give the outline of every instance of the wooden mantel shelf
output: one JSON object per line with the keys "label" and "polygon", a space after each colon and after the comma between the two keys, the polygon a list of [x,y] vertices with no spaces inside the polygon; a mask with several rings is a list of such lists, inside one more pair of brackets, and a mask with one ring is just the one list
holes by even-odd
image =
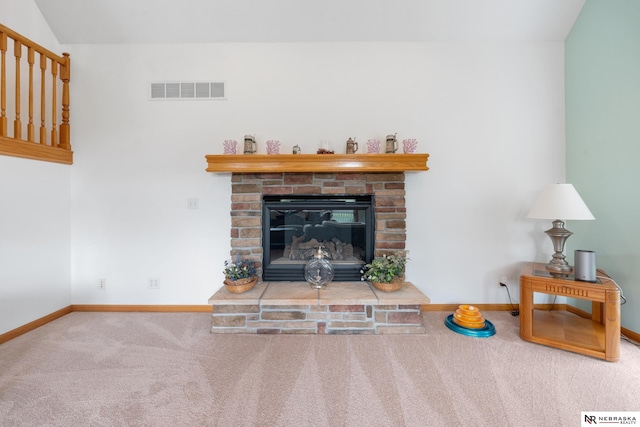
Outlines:
{"label": "wooden mantel shelf", "polygon": [[205,155],[208,165],[206,172],[264,173],[279,172],[386,172],[425,171],[429,169],[427,165],[429,154],[295,154],[249,154],[247,155]]}

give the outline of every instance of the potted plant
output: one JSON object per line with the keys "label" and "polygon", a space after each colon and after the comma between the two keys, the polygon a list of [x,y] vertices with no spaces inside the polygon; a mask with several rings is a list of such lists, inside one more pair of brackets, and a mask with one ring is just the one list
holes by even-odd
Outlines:
{"label": "potted plant", "polygon": [[224,261],[225,266],[224,270],[225,278],[224,284],[227,290],[233,293],[240,293],[248,291],[254,287],[258,279],[256,273],[255,261],[247,259],[240,260],[238,257],[235,262]]}
{"label": "potted plant", "polygon": [[377,289],[388,292],[395,291],[401,288],[404,283],[404,277],[406,265],[408,259],[405,252],[395,252],[395,253],[374,258],[370,264],[366,264],[361,271],[363,281],[368,281]]}

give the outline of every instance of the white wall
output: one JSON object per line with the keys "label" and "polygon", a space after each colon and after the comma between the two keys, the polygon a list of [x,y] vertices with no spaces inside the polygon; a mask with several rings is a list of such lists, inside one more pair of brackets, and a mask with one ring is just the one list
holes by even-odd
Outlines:
{"label": "white wall", "polygon": [[[229,253],[230,175],[205,173],[205,154],[221,154],[223,139],[241,139],[246,132],[256,135],[262,153],[266,139],[280,139],[286,152],[296,143],[307,153],[315,152],[322,140],[330,140],[339,153],[350,136],[362,142],[397,132],[399,139],[418,138],[420,151],[430,153],[429,172],[407,174],[407,189],[409,266],[407,276],[436,303],[506,303],[508,297],[497,281],[506,274],[515,300],[521,261],[547,261],[553,249],[543,232],[550,224],[524,219],[532,198],[545,184],[564,180],[564,78],[563,43],[335,43],[247,44],[206,45],[75,45],[66,47],[72,53],[72,135],[76,162],[72,169],[72,302],[76,303],[125,304],[203,304],[222,284],[222,266]],[[224,79],[228,85],[228,101],[148,101],[148,86],[151,81],[206,81]],[[192,197],[200,198],[200,210],[187,210],[186,199]],[[158,278],[160,290],[148,290],[147,279]],[[107,290],[98,290],[99,278],[107,278]]]}
{"label": "white wall", "polygon": [[[11,330],[70,305],[70,166],[8,157],[0,156],[0,334]],[[3,24],[55,52],[62,52],[34,3],[21,0],[0,0]],[[13,115],[8,120],[12,127]],[[13,64],[12,60],[7,59],[8,64]]]}
{"label": "white wall", "polygon": [[0,334],[70,305],[70,170],[68,166],[15,158],[0,156],[0,197],[2,204],[0,215]]}

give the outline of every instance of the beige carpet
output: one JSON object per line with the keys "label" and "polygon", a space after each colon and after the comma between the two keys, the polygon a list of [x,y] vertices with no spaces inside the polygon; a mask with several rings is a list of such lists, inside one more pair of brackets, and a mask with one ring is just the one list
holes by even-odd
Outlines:
{"label": "beige carpet", "polygon": [[0,426],[464,426],[580,426],[580,411],[640,411],[640,348],[622,341],[620,363],[611,363],[522,341],[518,336],[519,320],[506,312],[487,312],[483,315],[495,325],[498,333],[492,338],[474,338],[456,334],[443,326],[447,313],[425,313],[428,334],[421,336],[307,336],[215,335],[208,333],[210,315],[199,313],[85,313],[75,312],[0,346]]}

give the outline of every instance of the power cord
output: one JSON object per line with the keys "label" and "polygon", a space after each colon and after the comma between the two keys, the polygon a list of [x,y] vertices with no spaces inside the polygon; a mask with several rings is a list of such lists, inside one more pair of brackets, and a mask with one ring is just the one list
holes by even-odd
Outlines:
{"label": "power cord", "polygon": [[[609,280],[617,286],[620,291],[621,305],[625,304],[627,301],[625,297],[624,298],[623,290],[619,284],[613,279],[607,275],[604,271],[598,269],[597,272],[603,274],[602,276],[595,275],[599,279],[605,279]],[[640,347],[640,343],[632,339],[621,333],[620,338],[638,347]]]}
{"label": "power cord", "polygon": [[511,307],[512,307],[512,311],[509,313],[513,316],[517,316],[519,315],[519,311],[514,305],[512,301],[509,289],[507,284],[503,282],[499,282],[500,286],[504,287],[506,289]]}
{"label": "power cord", "polygon": [[615,280],[608,276],[607,275],[599,276],[595,276],[599,279],[605,279],[609,280],[617,286],[620,292],[620,297],[622,301],[621,301],[620,305],[624,305],[627,301],[625,297],[624,298],[623,290],[621,287]]}
{"label": "power cord", "polygon": [[[601,276],[595,275],[599,279],[607,279],[614,283],[618,288],[620,291],[620,297],[622,301],[620,304],[621,305],[625,304],[627,301],[625,297],[624,298],[623,290],[619,284],[613,279],[607,275],[602,270],[598,269],[597,272],[604,274]],[[640,347],[640,343],[630,338],[623,334],[620,335],[620,338],[636,346]]]}

